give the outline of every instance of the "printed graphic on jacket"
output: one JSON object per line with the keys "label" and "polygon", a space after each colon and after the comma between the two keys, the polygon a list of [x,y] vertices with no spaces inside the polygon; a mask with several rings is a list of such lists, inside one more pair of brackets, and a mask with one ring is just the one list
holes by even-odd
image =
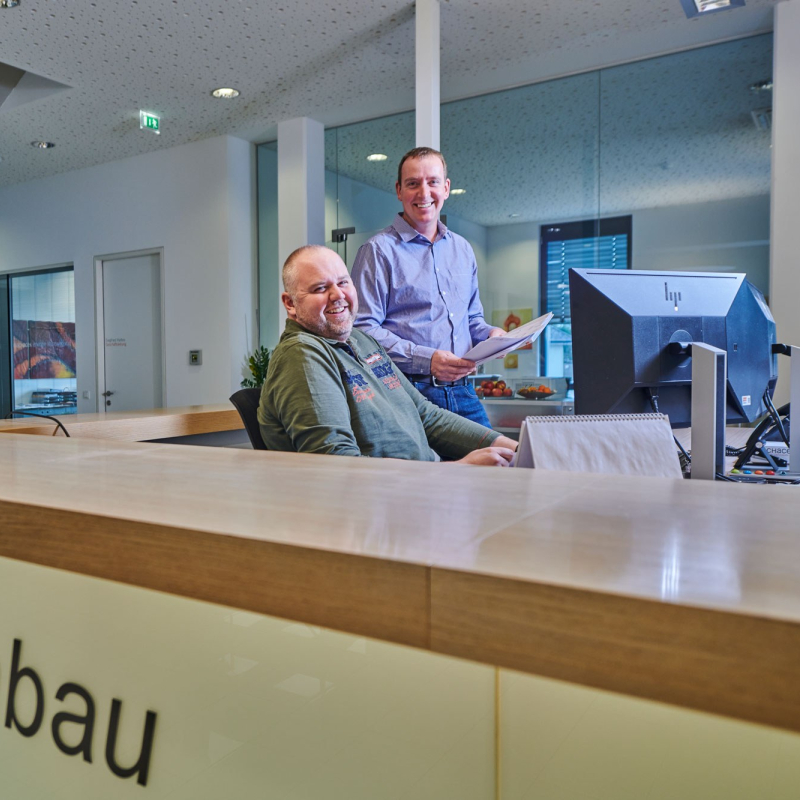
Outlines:
{"label": "printed graphic on jacket", "polygon": [[399,379],[393,369],[391,363],[387,363],[383,364],[379,364],[371,368],[376,377],[381,379],[388,389],[392,390],[400,388],[401,386]]}
{"label": "printed graphic on jacket", "polygon": [[369,385],[364,377],[357,372],[346,370],[344,373],[344,378],[353,395],[354,399],[359,403],[368,400],[374,399],[374,391]]}

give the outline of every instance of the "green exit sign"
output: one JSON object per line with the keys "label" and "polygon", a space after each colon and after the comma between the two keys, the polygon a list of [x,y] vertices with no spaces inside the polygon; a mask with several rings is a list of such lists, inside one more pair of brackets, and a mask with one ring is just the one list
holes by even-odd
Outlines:
{"label": "green exit sign", "polygon": [[148,129],[158,134],[160,134],[159,124],[160,126],[160,119],[157,115],[144,111],[140,110],[139,116],[140,122],[140,129]]}

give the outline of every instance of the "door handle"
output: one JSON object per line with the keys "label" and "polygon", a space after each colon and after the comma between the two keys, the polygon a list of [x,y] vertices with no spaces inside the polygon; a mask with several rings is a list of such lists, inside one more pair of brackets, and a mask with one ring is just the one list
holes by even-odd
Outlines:
{"label": "door handle", "polygon": [[112,391],[106,391],[102,393],[103,398],[104,397],[108,397],[114,394],[116,392]]}

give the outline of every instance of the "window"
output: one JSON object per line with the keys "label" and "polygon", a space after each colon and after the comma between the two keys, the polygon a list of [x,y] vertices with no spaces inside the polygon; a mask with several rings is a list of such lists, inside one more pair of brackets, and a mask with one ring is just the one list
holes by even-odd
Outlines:
{"label": "window", "polygon": [[0,284],[0,325],[4,329],[0,341],[0,388],[3,417],[13,409],[39,415],[76,413],[75,303],[73,270],[71,266],[2,276]]}
{"label": "window", "polygon": [[626,269],[631,268],[631,224],[632,216],[578,221],[540,226],[540,293],[541,313],[553,312],[554,317],[544,332],[540,351],[542,376],[572,377],[571,326],[568,271],[572,268]]}

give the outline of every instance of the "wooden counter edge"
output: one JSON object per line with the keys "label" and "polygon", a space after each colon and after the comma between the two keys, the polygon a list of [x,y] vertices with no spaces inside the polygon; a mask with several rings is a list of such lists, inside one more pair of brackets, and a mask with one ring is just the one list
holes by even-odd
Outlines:
{"label": "wooden counter edge", "polygon": [[431,649],[436,652],[647,699],[800,732],[800,624],[645,599],[433,568],[431,572]]}
{"label": "wooden counter edge", "polygon": [[263,541],[5,501],[0,501],[0,556],[190,598],[427,649],[429,645],[428,569],[422,566]]}
{"label": "wooden counter edge", "polygon": [[[95,438],[119,441],[143,441],[242,429],[244,426],[236,409],[232,405],[230,409],[180,411],[154,414],[138,413],[129,417],[81,420],[79,415],[74,418],[59,418],[73,438]],[[30,417],[30,422],[15,421],[15,426],[0,426],[0,433],[20,433],[44,436],[64,436],[63,432],[52,422],[46,419],[42,423]]]}

